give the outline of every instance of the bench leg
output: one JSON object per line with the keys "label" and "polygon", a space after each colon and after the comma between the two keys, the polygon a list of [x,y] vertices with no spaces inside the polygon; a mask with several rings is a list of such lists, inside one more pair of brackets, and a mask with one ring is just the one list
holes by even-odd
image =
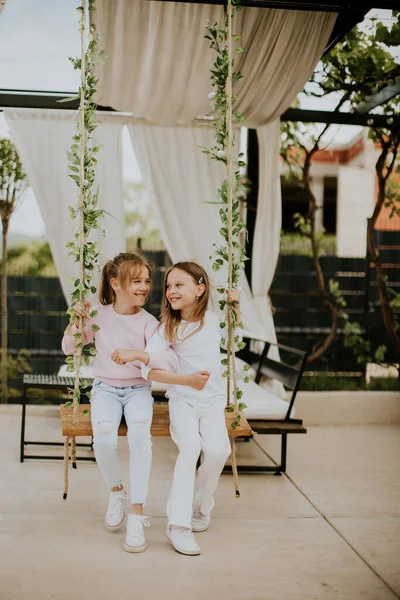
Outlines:
{"label": "bench leg", "polygon": [[25,437],[25,433],[26,411],[26,399],[24,396],[22,399],[22,413],[21,424],[20,445],[20,462],[23,463],[24,461],[24,455]]}
{"label": "bench leg", "polygon": [[277,467],[277,469],[275,473],[276,476],[281,476],[282,472],[286,472],[287,450],[287,434],[282,434],[281,439],[281,463],[279,467]]}
{"label": "bench leg", "polygon": [[201,450],[197,460],[196,467],[196,472],[199,469],[203,461],[203,454]]}

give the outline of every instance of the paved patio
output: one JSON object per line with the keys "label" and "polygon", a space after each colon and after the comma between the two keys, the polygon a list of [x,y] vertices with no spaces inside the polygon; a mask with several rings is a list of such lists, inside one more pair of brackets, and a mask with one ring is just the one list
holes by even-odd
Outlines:
{"label": "paved patio", "polygon": [[[139,556],[123,552],[124,533],[110,534],[102,525],[107,495],[96,465],[81,462],[77,471],[70,471],[70,489],[68,501],[62,501],[63,472],[61,461],[33,461],[19,464],[20,406],[0,406],[1,471],[0,510],[0,600],[110,600],[115,598],[217,600],[319,600],[335,598],[342,600],[388,600],[400,597],[400,426],[310,427],[307,436],[293,436],[289,439],[288,476],[258,475],[240,476],[242,499],[234,499],[231,475],[222,475],[211,528],[197,537],[203,551],[200,557],[182,556],[173,551],[164,534],[166,523],[164,512],[176,451],[170,438],[154,439],[154,459],[148,509],[153,524],[148,531],[148,550]],[[58,408],[30,407],[27,428],[28,439],[58,440],[60,436]],[[269,460],[266,454],[278,458],[278,439],[259,436],[256,442],[240,443],[239,459],[257,464]],[[123,465],[127,472],[127,447],[125,438],[121,444]]]}

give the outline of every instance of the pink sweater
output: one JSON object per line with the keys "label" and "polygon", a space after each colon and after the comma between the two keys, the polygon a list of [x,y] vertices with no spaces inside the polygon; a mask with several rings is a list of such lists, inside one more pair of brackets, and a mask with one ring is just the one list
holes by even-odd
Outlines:
{"label": "pink sweater", "polygon": [[[111,355],[116,348],[145,350],[146,345],[156,330],[159,322],[144,309],[133,315],[122,315],[115,312],[112,305],[99,305],[91,308],[91,311],[98,310],[96,317],[90,318],[86,324],[84,334],[84,345],[95,341],[97,352],[94,365],[94,379],[115,387],[126,387],[136,385],[149,385],[150,382],[141,377],[141,363],[133,362],[120,365],[111,360]],[[177,368],[177,361],[174,351],[152,353],[149,364],[150,368],[157,368],[175,372]],[[76,354],[76,347],[77,339],[72,336],[78,331],[75,326],[70,335],[64,334],[62,342],[62,349],[66,355]],[[97,332],[92,331],[92,324],[97,324],[100,328]]]}

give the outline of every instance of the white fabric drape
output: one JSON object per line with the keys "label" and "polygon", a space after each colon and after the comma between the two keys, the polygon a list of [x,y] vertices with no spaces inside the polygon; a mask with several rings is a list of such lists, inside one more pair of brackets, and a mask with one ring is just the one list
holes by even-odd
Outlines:
{"label": "white fabric drape", "polygon": [[[68,254],[66,243],[74,240],[74,234],[79,224],[71,221],[68,207],[78,203],[78,186],[68,175],[68,163],[66,155],[76,131],[77,112],[61,110],[16,110],[6,109],[4,112],[13,137],[39,206],[46,229],[47,235],[64,293],[68,302],[73,288],[73,281],[79,274],[78,266]],[[98,231],[92,232],[90,239],[97,242],[101,261],[111,258],[119,252],[125,250],[124,216],[122,190],[121,123],[117,122],[113,116],[105,118],[99,117],[102,121],[95,133],[95,139],[102,146],[98,154],[97,179],[99,186],[99,208],[104,208],[107,212],[101,225],[106,232],[106,236],[101,235]]]}
{"label": "white fabric drape", "polygon": [[[211,89],[209,72],[213,55],[208,47],[209,41],[204,38],[206,21],[224,23],[224,7],[187,3],[162,2],[143,0],[97,0],[93,19],[101,36],[101,42],[109,58],[98,70],[100,88],[99,93],[103,105],[126,111],[149,122],[166,125],[189,124],[200,115],[207,115],[211,111],[207,95]],[[276,119],[287,107],[309,78],[327,43],[336,19],[336,14],[246,7],[234,16],[234,32],[241,35],[245,54],[236,57],[236,66],[244,74],[244,81],[235,86],[235,93],[239,96],[234,105],[234,110],[240,110],[246,117],[246,126],[255,127]]]}
{"label": "white fabric drape", "polygon": [[[220,206],[208,203],[218,201],[216,191],[224,177],[224,170],[219,163],[212,161],[202,154],[200,147],[209,146],[211,139],[210,127],[183,128],[137,125],[128,127],[146,187],[151,197],[164,242],[173,262],[184,260],[195,260],[206,268],[211,277],[214,287],[225,284],[227,279],[226,272],[221,271],[215,274],[212,270],[214,244],[222,239],[218,232],[220,227],[219,210]],[[255,336],[264,334],[255,312],[251,293],[247,280],[243,277],[241,283],[243,320],[247,331]],[[217,292],[214,296],[214,309],[218,310]]]}
{"label": "white fabric drape", "polygon": [[274,327],[270,304],[268,298],[268,293],[273,280],[280,249],[280,235],[282,215],[281,202],[281,191],[279,171],[280,129],[280,121],[276,120],[270,124],[257,129],[259,152],[259,189],[257,211],[257,217],[254,234],[252,262],[252,288],[255,310],[269,341],[276,342]]}
{"label": "white fabric drape", "polygon": [[[203,204],[213,194],[224,176],[212,162],[207,167],[198,145],[207,145],[205,130],[188,128],[186,132],[177,126],[184,125],[192,127],[196,118],[211,113],[207,94],[211,89],[209,72],[213,55],[204,36],[206,20],[223,22],[224,7],[220,6],[139,0],[115,0],[112,4],[106,0],[98,0],[93,16],[109,59],[98,70],[102,103],[119,110],[131,111],[134,117],[154,126],[137,125],[129,127],[147,189],[153,202],[165,243],[173,260],[191,258],[210,266],[210,256],[219,226],[218,212],[215,206]],[[327,43],[336,19],[336,14],[246,7],[234,16],[234,32],[241,35],[245,54],[236,56],[236,66],[244,74],[244,80],[235,86],[234,110],[240,110],[246,117],[246,127],[259,127],[272,123],[259,132],[260,154],[260,185],[253,263],[256,299],[254,303],[247,282],[243,282],[244,319],[246,325],[261,337],[275,340],[273,321],[267,296],[277,261],[281,224],[279,167],[279,117],[302,88],[311,74]],[[176,130],[156,125],[176,126]]]}

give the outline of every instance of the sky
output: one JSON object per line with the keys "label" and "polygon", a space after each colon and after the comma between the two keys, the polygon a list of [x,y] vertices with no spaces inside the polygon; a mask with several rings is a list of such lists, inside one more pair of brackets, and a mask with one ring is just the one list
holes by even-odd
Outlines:
{"label": "sky", "polygon": [[[78,57],[80,42],[77,28],[78,14],[76,10],[77,0],[7,0],[4,8],[0,15],[0,89],[17,89],[44,91],[74,91],[78,89],[79,72],[73,70],[67,57]],[[9,232],[38,236],[45,234],[40,212],[32,191],[28,190],[12,218]],[[124,179],[132,181],[141,181],[142,177],[127,132],[123,134],[123,165]],[[329,110],[335,106],[330,99],[322,100],[304,97],[300,99],[302,108],[313,108],[323,110]],[[345,143],[359,132],[360,128],[342,126],[336,129],[335,143]],[[4,116],[0,113],[0,136],[7,135],[8,131]],[[390,17],[391,11],[372,11],[382,18]]]}

